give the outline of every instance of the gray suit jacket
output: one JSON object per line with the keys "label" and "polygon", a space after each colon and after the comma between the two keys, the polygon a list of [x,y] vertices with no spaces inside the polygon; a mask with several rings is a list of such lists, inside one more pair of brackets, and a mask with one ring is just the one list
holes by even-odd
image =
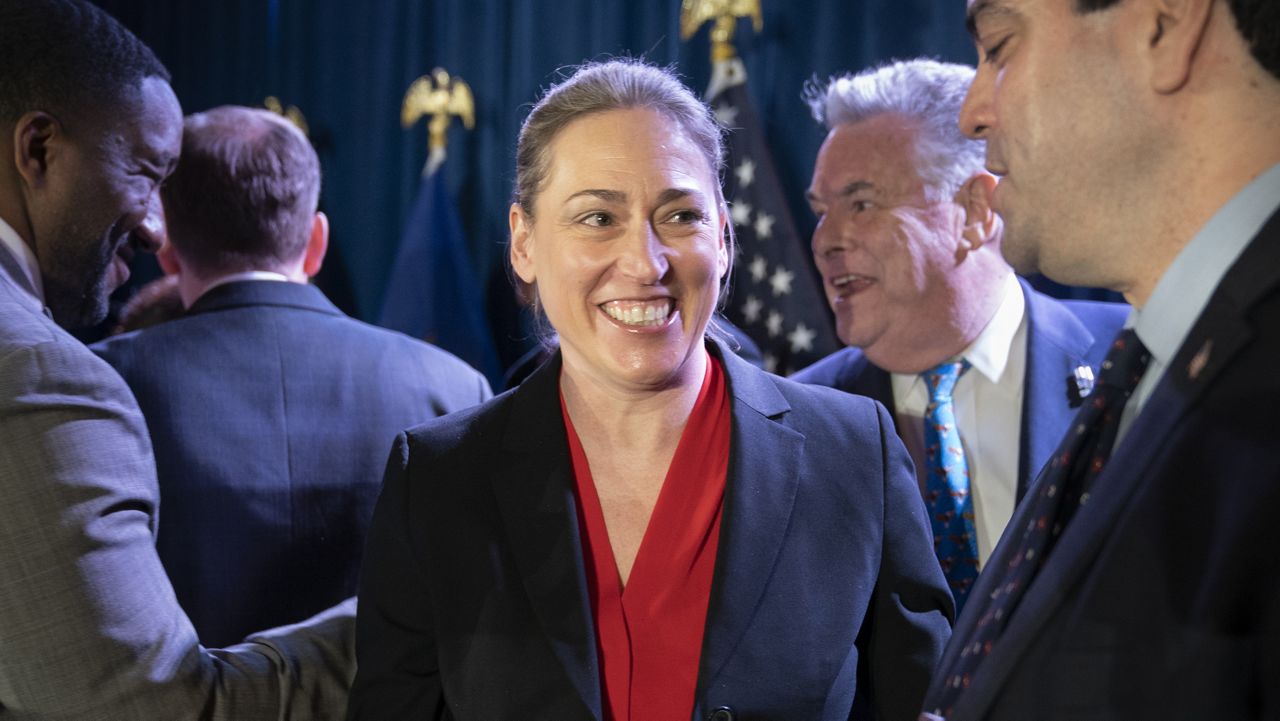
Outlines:
{"label": "gray suit jacket", "polygon": [[353,669],[353,600],[298,625],[251,636],[245,643],[219,651],[202,648],[167,579],[154,549],[158,492],[150,439],[134,398],[116,372],[51,320],[7,249],[0,247],[0,719],[7,721],[92,719],[96,721],[307,719],[340,718]]}

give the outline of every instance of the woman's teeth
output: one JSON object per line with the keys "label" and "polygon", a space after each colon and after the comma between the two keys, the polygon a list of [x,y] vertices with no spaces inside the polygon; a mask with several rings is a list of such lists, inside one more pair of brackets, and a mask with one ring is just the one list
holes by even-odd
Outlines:
{"label": "woman's teeth", "polygon": [[666,321],[672,309],[672,303],[668,298],[659,301],[643,302],[619,302],[615,301],[603,304],[602,309],[613,319],[626,325],[640,327],[661,325]]}

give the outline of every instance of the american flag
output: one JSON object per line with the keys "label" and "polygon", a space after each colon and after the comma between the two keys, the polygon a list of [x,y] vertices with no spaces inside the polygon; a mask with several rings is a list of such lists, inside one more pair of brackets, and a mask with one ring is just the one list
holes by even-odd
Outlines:
{"label": "american flag", "polygon": [[727,168],[724,186],[738,241],[732,281],[732,292],[725,315],[752,337],[763,351],[766,369],[786,376],[841,348],[827,302],[814,267],[807,240],[800,238],[790,213],[759,122],[747,94],[745,69],[739,58],[718,61],[708,97],[718,120],[728,129]]}

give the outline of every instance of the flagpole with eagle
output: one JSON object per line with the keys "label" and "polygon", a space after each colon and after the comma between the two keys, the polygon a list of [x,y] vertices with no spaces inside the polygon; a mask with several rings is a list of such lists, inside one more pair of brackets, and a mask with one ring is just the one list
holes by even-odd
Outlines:
{"label": "flagpole with eagle", "polygon": [[441,168],[447,157],[447,131],[453,118],[459,118],[467,129],[475,127],[474,99],[468,84],[438,67],[431,73],[412,82],[402,104],[401,121],[406,130],[428,116],[429,150],[423,170],[420,186],[406,222],[385,292],[378,324],[429,341],[463,359],[486,376],[494,387],[501,387],[502,370],[487,319],[481,283],[470,258],[457,210],[448,192]]}

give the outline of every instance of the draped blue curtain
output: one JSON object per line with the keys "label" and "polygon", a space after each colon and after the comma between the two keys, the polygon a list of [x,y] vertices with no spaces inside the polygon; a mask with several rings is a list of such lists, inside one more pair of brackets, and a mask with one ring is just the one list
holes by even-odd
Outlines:
{"label": "draped blue curtain", "polygon": [[[183,0],[103,0],[99,3],[147,42],[172,71],[174,88],[188,113],[227,103],[259,105],[268,94],[303,109],[325,173],[322,203],[332,222],[331,273],[350,279],[349,313],[368,319],[376,315],[427,151],[425,125],[405,131],[399,125],[400,100],[411,81],[439,65],[470,83],[478,106],[474,131],[452,127],[444,179],[457,202],[477,274],[482,280],[503,361],[512,361],[529,341],[520,328],[503,265],[516,134],[530,104],[564,69],[586,60],[629,54],[674,67],[699,94],[706,89],[710,68],[707,28],[686,44],[679,37],[680,0],[372,0]],[[737,46],[748,70],[749,87],[803,238],[814,225],[803,196],[822,135],[800,98],[804,82],[890,59],[923,55],[972,64],[975,54],[963,27],[964,0],[763,0],[764,30],[757,36],[740,20]]]}

